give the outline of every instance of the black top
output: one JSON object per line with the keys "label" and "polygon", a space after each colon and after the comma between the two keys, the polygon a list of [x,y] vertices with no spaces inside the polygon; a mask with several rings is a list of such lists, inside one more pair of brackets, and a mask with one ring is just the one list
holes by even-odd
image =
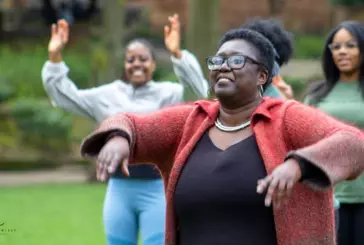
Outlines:
{"label": "black top", "polygon": [[[121,164],[119,164],[116,170],[111,176],[111,178],[123,178],[144,179],[156,179],[161,178],[161,177],[160,173],[155,165],[151,164],[145,164],[129,165],[128,168],[130,176],[128,177],[123,174],[121,168]],[[110,140],[112,137],[117,136],[123,137],[127,138],[130,143],[130,139],[129,137],[125,132],[118,130],[117,130],[113,132],[107,137],[106,141]]]}
{"label": "black top", "polygon": [[112,174],[111,178],[123,178],[142,179],[156,179],[161,178],[161,177],[160,173],[155,165],[151,164],[140,164],[136,165],[129,165],[128,168],[130,176],[128,177],[123,174],[121,169],[121,165],[119,165],[115,172]]}
{"label": "black top", "polygon": [[175,191],[175,208],[177,216],[178,232],[178,245],[219,245],[223,244],[236,245],[277,245],[275,228],[272,208],[263,206],[265,195],[259,195],[256,191],[258,180],[266,177],[266,170],[256,142],[255,135],[229,147],[224,152],[215,146],[206,132],[197,144],[189,158],[182,172]]}

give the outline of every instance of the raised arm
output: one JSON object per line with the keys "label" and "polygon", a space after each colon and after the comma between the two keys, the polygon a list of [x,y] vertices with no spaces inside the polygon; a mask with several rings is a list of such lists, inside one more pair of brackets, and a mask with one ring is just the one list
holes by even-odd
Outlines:
{"label": "raised arm", "polygon": [[[103,148],[112,143],[112,140],[108,141],[111,136],[121,136],[128,139],[130,151],[130,162],[133,163],[147,162],[157,164],[160,169],[166,169],[172,164],[174,155],[179,143],[180,138],[182,134],[186,119],[193,109],[195,105],[189,104],[168,107],[153,113],[147,114],[120,114],[111,117],[102,122],[97,130],[87,137],[86,137],[81,146],[81,155],[86,156],[97,156]],[[119,154],[120,150],[115,153]]]}
{"label": "raised arm", "polygon": [[76,86],[68,76],[69,69],[64,62],[58,63],[52,63],[51,61],[47,61],[44,65],[42,72],[42,79],[45,90],[51,100],[53,106],[59,107],[65,110],[76,114],[89,119],[93,120],[97,120],[97,115],[96,108],[99,108],[96,105],[103,93],[106,87],[104,86],[96,88],[87,89],[79,90]]}
{"label": "raised arm", "polygon": [[179,81],[184,85],[189,87],[193,90],[195,94],[201,98],[207,98],[209,85],[208,81],[204,78],[204,74],[198,61],[194,55],[186,50],[181,51],[180,44],[181,37],[180,30],[180,24],[179,19],[177,13],[173,16],[169,17],[169,25],[166,25],[164,30],[165,40],[165,44],[167,48],[171,54],[171,60],[173,64],[174,71]]}
{"label": "raised arm", "polygon": [[68,23],[64,20],[60,20],[57,24],[52,25],[52,30],[51,39],[48,46],[49,60],[44,64],[41,75],[42,75],[42,79],[45,90],[50,98],[53,105],[87,118],[94,120],[98,119],[99,114],[96,110],[101,106],[97,102],[100,101],[104,91],[108,85],[96,88],[81,90],[78,89],[68,76],[69,69],[62,60],[62,50],[68,41],[69,31]]}
{"label": "raised arm", "polygon": [[354,179],[360,175],[364,170],[364,136],[362,131],[358,129],[333,118],[316,109],[294,102],[286,110],[284,124],[284,134],[287,142],[290,142],[291,151],[288,156],[303,160],[321,170],[327,178],[327,181],[315,179],[307,179],[307,183],[312,184],[318,187],[330,187],[341,181]]}

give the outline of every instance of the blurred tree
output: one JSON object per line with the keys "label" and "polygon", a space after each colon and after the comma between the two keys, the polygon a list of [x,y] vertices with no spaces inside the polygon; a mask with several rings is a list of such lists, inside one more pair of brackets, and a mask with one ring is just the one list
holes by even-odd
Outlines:
{"label": "blurred tree", "polygon": [[58,19],[62,18],[66,19],[68,23],[72,24],[74,20],[78,21],[79,20],[87,20],[94,15],[98,11],[97,6],[97,0],[89,0],[87,5],[85,6],[78,0],[65,1],[61,2],[56,2],[52,0],[42,0],[42,15],[45,20],[48,24],[55,23]]}
{"label": "blurred tree", "polygon": [[1,8],[2,14],[1,18],[2,16],[1,24],[2,22],[2,30],[5,31],[12,32],[10,31],[15,31],[19,29],[21,25],[23,17],[23,8],[26,2],[25,0],[3,0],[1,5],[2,9]]}
{"label": "blurred tree", "polygon": [[277,17],[281,12],[283,8],[285,1],[286,0],[269,0],[269,4],[270,14],[271,17]]}
{"label": "blurred tree", "polygon": [[346,20],[351,19],[351,20],[364,21],[364,0],[330,0],[331,3],[335,8],[333,12],[333,25],[336,25]]}
{"label": "blurred tree", "polygon": [[357,6],[364,5],[364,0],[331,0],[331,2],[333,5],[342,6]]}
{"label": "blurred tree", "polygon": [[108,63],[107,67],[106,78],[107,81],[111,81],[116,78],[121,76],[121,59],[123,51],[123,35],[125,27],[124,22],[125,0],[109,0],[104,2],[104,6],[102,11],[103,21],[103,43],[106,50]]}
{"label": "blurred tree", "polygon": [[205,58],[210,55],[214,54],[216,50],[219,31],[219,12],[220,0],[188,0],[188,13],[187,28],[186,43],[187,49],[196,55],[199,61],[203,68],[205,75],[207,75],[207,69],[205,63]]}

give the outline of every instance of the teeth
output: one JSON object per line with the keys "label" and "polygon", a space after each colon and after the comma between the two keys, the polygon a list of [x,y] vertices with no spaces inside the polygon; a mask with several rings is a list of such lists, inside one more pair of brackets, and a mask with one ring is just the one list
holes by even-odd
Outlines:
{"label": "teeth", "polygon": [[138,76],[140,76],[144,74],[143,71],[139,70],[135,70],[134,72],[133,70],[133,75]]}
{"label": "teeth", "polygon": [[232,81],[230,79],[226,78],[221,78],[217,80],[219,81],[217,82],[222,81]]}

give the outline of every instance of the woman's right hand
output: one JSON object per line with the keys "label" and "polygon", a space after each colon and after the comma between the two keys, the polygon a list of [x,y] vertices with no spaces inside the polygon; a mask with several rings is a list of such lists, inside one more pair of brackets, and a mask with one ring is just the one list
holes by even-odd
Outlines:
{"label": "woman's right hand", "polygon": [[108,141],[103,147],[100,152],[98,156],[97,163],[97,179],[102,181],[106,181],[110,174],[114,173],[117,168],[119,164],[122,164],[122,173],[129,177],[128,165],[128,161],[130,153],[130,146],[128,141],[125,137],[116,136]]}
{"label": "woman's right hand", "polygon": [[61,61],[62,60],[61,56],[61,52],[64,47],[68,42],[69,38],[69,27],[68,23],[64,20],[62,19],[57,22],[57,24],[53,24],[51,28],[51,39],[48,46],[49,58],[51,61],[56,63]]}

